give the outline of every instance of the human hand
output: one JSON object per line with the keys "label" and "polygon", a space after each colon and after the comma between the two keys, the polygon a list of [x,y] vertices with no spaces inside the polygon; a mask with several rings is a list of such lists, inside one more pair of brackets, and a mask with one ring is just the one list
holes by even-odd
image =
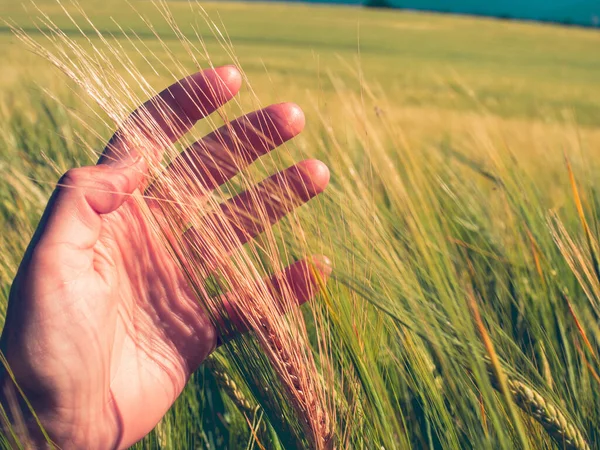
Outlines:
{"label": "human hand", "polygon": [[[62,448],[123,448],[139,440],[155,426],[177,398],[192,373],[215,348],[218,336],[214,327],[188,285],[186,278],[149,223],[139,204],[130,195],[145,190],[147,162],[130,151],[122,152],[127,143],[123,133],[117,130],[97,165],[70,170],[62,177],[51,198],[21,264],[11,290],[7,316],[0,343],[3,352],[16,379],[51,438]],[[208,192],[235,175],[234,165],[224,164],[235,150],[223,145],[231,139],[230,133],[241,126],[246,134],[247,153],[255,159],[299,133],[305,125],[302,111],[293,104],[277,104],[246,116],[212,133],[177,157],[178,167],[195,172]],[[141,107],[173,142],[179,139],[194,123],[231,99],[241,87],[241,75],[235,68],[228,66],[197,73],[178,82]],[[270,223],[274,223],[294,207],[325,190],[330,175],[325,164],[310,159],[285,170],[254,188],[266,191]],[[289,281],[300,304],[315,294],[316,282],[306,261],[300,261],[287,268],[283,274]],[[295,203],[277,204],[284,183],[294,191]],[[253,221],[239,236],[239,245],[262,231]],[[156,110],[157,100],[169,106],[173,121]],[[10,378],[4,372],[0,385],[5,390],[13,387]],[[193,163],[204,159],[224,162],[221,167]],[[244,204],[250,197],[242,194],[229,201]],[[143,149],[161,155],[161,148]],[[218,265],[218,261],[207,261],[207,265]],[[250,131],[267,127],[262,133]]]}

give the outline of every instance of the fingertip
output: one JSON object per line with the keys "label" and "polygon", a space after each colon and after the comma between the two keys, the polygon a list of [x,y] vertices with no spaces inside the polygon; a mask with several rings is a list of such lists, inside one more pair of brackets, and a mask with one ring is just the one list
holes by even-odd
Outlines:
{"label": "fingertip", "polygon": [[289,102],[274,104],[267,107],[264,110],[256,112],[259,116],[260,121],[266,121],[265,125],[260,125],[260,128],[265,127],[274,127],[274,136],[275,145],[278,145],[296,136],[304,129],[305,123],[305,117],[303,111],[297,104]]}
{"label": "fingertip", "polygon": [[316,194],[318,194],[324,191],[328,184],[330,179],[330,172],[328,167],[322,162],[315,159],[305,160],[298,164],[305,184]]}
{"label": "fingertip", "polygon": [[291,135],[294,136],[300,133],[304,129],[305,125],[305,116],[303,110],[296,104],[291,102],[281,103],[282,104],[277,105],[281,110],[285,119],[287,126],[287,128]]}
{"label": "fingertip", "polygon": [[[233,98],[238,92],[241,86],[242,80],[241,74],[235,66],[225,66],[216,68],[206,69],[195,73],[179,81],[165,90],[168,96],[158,103],[158,109],[163,108],[162,103],[175,101],[188,119],[190,125],[210,114]],[[171,111],[161,110],[161,118]],[[158,98],[165,95],[161,93]]]}
{"label": "fingertip", "polygon": [[323,276],[325,280],[331,275],[332,271],[332,263],[330,259],[324,255],[314,255],[309,259],[313,265]]}
{"label": "fingertip", "polygon": [[87,188],[84,195],[86,200],[92,209],[98,214],[109,214],[119,208],[124,202],[135,190],[139,185],[143,177],[143,173],[138,168],[141,164],[139,160],[127,166],[113,167],[103,164],[84,168],[90,175],[88,181],[89,186]]}
{"label": "fingertip", "polygon": [[242,83],[242,77],[241,73],[238,68],[234,65],[226,65],[214,69],[215,72],[225,85],[228,89],[229,93],[233,96],[240,90]]}

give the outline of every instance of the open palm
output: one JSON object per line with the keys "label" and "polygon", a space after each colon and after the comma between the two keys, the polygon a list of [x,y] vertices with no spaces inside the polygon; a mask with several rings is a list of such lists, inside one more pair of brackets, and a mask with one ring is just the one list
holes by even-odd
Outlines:
{"label": "open palm", "polygon": [[[20,267],[11,290],[8,313],[1,340],[2,349],[18,382],[52,439],[63,448],[105,448],[126,447],[140,439],[152,429],[178,397],[190,375],[217,345],[218,333],[193,294],[183,274],[152,227],[144,209],[154,207],[155,199],[141,202],[140,190],[152,191],[146,184],[146,162],[132,151],[123,152],[125,136],[118,130],[97,165],[70,170],[63,176],[50,201]],[[195,177],[207,192],[228,180],[241,167],[236,152],[244,151],[244,165],[299,133],[305,124],[301,110],[293,104],[278,104],[246,116],[214,132],[182,153],[167,169],[165,178],[182,170]],[[195,74],[168,88],[139,109],[152,119],[173,142],[195,123],[233,97],[240,88],[241,76],[235,68],[228,66]],[[267,203],[268,219],[259,222],[236,217],[239,246],[300,204],[323,191],[329,179],[328,169],[321,163],[310,159],[281,172],[223,204],[225,216],[241,208],[252,217],[252,197],[259,195]],[[313,294],[315,283],[306,261],[300,261],[287,268],[283,276],[289,279],[300,304]],[[243,146],[227,145],[237,132],[244,135]],[[12,383],[5,373],[1,379],[5,397]],[[159,104],[168,105],[171,120],[157,110]],[[187,230],[187,239],[203,240],[194,229]],[[211,261],[208,251],[204,264],[218,267],[218,261]],[[280,192],[287,185],[294,195]],[[160,147],[144,150],[161,154]]]}

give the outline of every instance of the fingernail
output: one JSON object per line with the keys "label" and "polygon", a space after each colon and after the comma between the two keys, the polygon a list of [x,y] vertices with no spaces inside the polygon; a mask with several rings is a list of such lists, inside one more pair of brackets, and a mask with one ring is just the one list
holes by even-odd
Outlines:
{"label": "fingernail", "polygon": [[315,255],[311,257],[311,261],[316,269],[320,272],[326,277],[330,276],[332,272],[332,264],[330,259],[323,255]]}

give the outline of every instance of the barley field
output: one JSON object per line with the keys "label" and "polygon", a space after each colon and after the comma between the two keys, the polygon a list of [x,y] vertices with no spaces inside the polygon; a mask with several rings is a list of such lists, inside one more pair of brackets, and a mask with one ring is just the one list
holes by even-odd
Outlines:
{"label": "barley field", "polygon": [[[120,92],[127,108],[181,76],[212,65],[235,64],[243,70],[246,82],[237,101],[192,130],[198,136],[234,117],[274,102],[293,101],[305,110],[307,129],[249,173],[255,179],[302,158],[318,158],[330,166],[331,184],[328,191],[279,224],[264,242],[292,261],[309,251],[330,256],[334,273],[315,300],[301,307],[302,323],[289,322],[305,334],[310,385],[320,393],[310,408],[298,408],[276,365],[252,333],[223,346],[199,369],[171,411],[137,448],[263,448],[600,449],[600,135],[600,33],[595,30],[464,17],[359,8],[275,3],[89,0],[77,4],[40,0],[34,4],[2,0],[0,29],[0,271],[0,317],[4,317],[12,279],[57,178],[69,168],[94,163],[115,126],[89,93],[22,41],[30,38],[56,50],[69,41],[90,56],[90,73],[73,58],[74,75],[103,74],[94,81],[108,99]],[[128,81],[127,67],[136,67],[149,84],[133,84],[128,97],[109,83],[113,75],[100,66],[109,59]],[[305,431],[317,411],[327,417],[323,441]],[[130,58],[125,62],[109,52],[93,51],[116,47]],[[19,28],[27,38],[18,39],[11,28]],[[50,19],[62,33],[48,32]],[[243,183],[234,181],[228,189],[239,190]]]}

